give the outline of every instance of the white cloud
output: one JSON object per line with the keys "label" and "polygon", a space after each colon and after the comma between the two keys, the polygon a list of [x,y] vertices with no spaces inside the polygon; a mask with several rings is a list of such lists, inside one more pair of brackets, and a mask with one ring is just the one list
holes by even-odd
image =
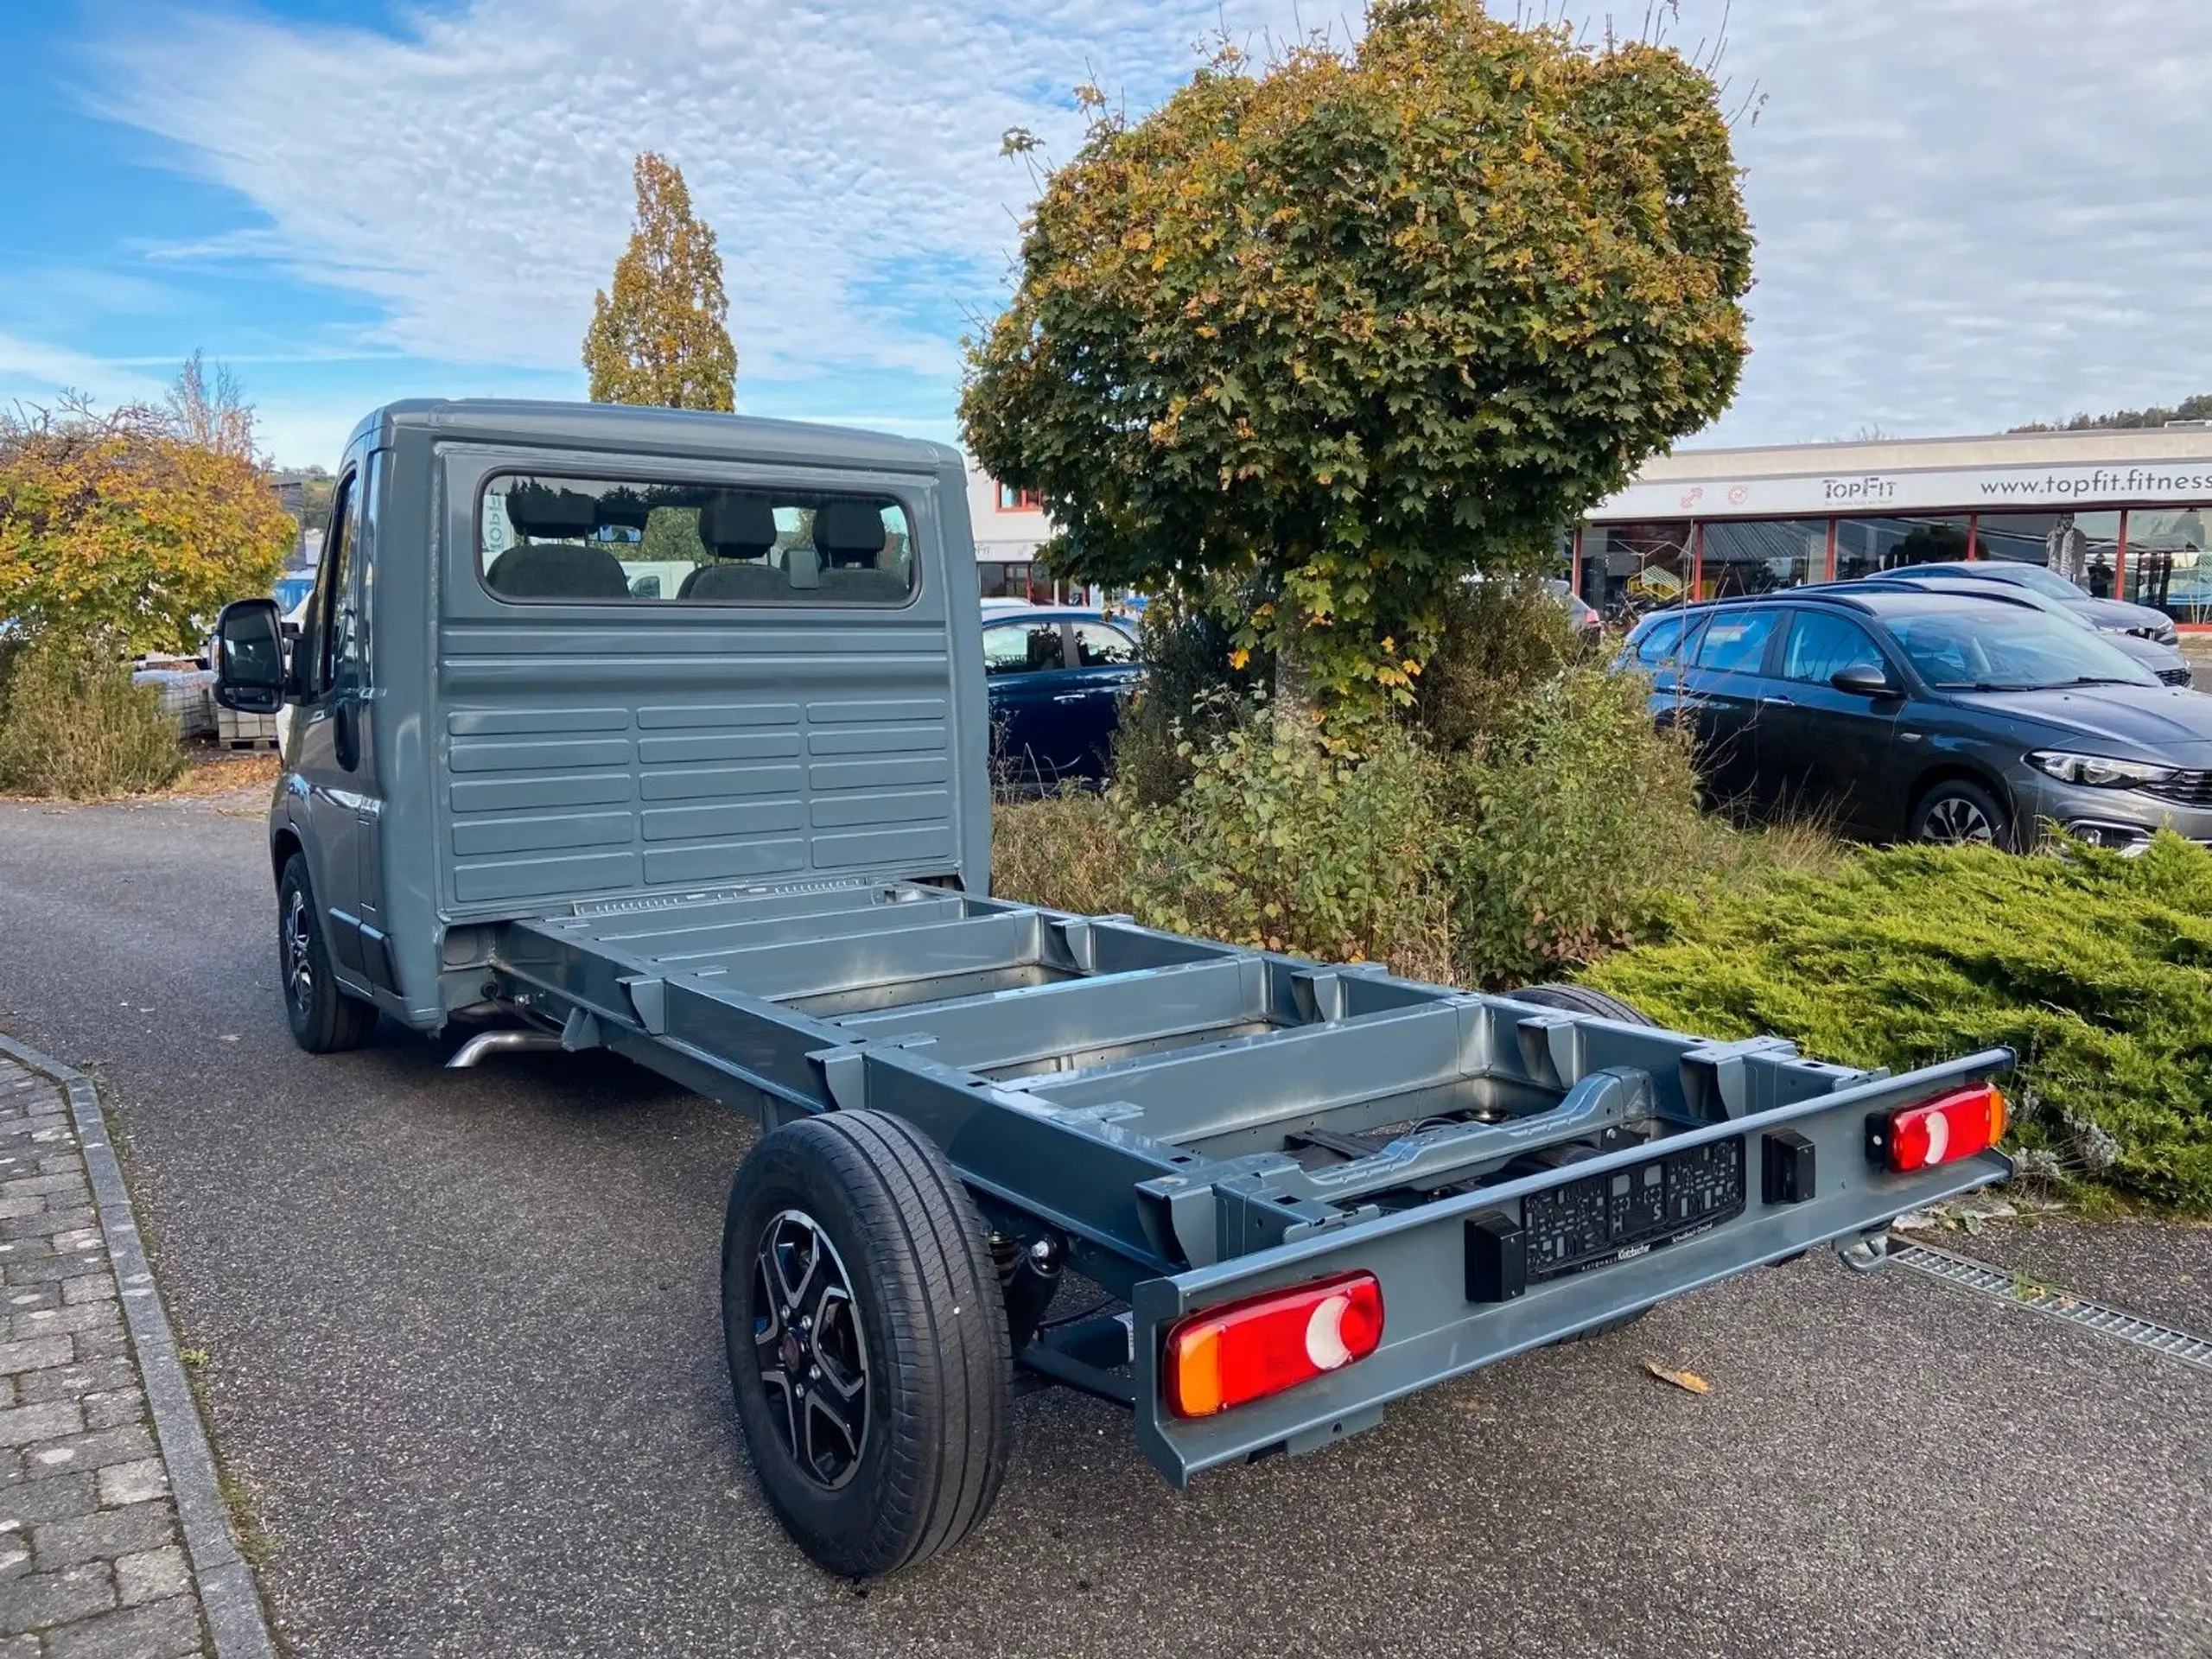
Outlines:
{"label": "white cloud", "polygon": [[[1713,436],[1726,442],[1783,442],[1847,435],[1866,423],[1904,433],[1972,431],[2212,391],[2212,212],[2202,181],[2212,139],[2212,7],[2157,0],[1764,0],[1735,9],[1726,68],[1769,95],[1756,125],[1738,133],[1748,198],[1759,235],[1751,359],[1738,402]],[[1719,0],[1688,0],[1684,31],[1714,24]]]}
{"label": "white cloud", "polygon": [[1289,22],[1292,0],[1247,0],[1218,12],[1214,0],[1041,0],[1017,10],[829,0],[808,6],[748,0],[476,0],[455,13],[420,17],[412,39],[232,16],[200,18],[114,44],[109,112],[179,142],[200,172],[244,194],[266,213],[283,258],[303,276],[369,296],[385,309],[382,340],[398,351],[453,362],[573,368],[594,289],[605,283],[628,229],[632,153],[658,148],[683,166],[698,209],[719,232],[743,375],[800,378],[823,364],[952,375],[963,306],[991,305],[1029,179],[997,152],[1001,133],[1018,124],[1050,135],[1064,154],[1078,130],[1066,91],[1092,73],[1147,97],[1189,71],[1190,45],[1225,16],[1238,29]]}
{"label": "white cloud", "polygon": [[[399,37],[235,16],[186,20],[116,44],[110,111],[177,142],[194,168],[243,194],[267,216],[268,229],[184,254],[279,257],[303,276],[369,297],[381,315],[374,345],[443,363],[573,372],[588,311],[626,234],[632,153],[658,147],[677,159],[722,241],[746,397],[764,409],[808,399],[807,382],[938,386],[949,415],[963,308],[992,307],[1029,180],[995,152],[1002,129],[1031,126],[1065,156],[1077,131],[1065,88],[1094,75],[1141,108],[1190,70],[1190,44],[1215,29],[1295,29],[1299,0],[461,0]],[[1737,405],[1706,441],[1777,442],[1840,435],[1870,423],[1897,431],[1967,430],[2212,390],[2212,229],[2199,175],[2212,143],[2212,6],[2147,0],[1765,0],[1734,10],[1726,70],[1766,92],[1763,113],[1738,138],[1760,241],[1751,362]],[[1692,44],[1718,28],[1723,0],[1686,0],[1675,38]]]}
{"label": "white cloud", "polygon": [[46,403],[65,390],[84,393],[102,404],[159,400],[166,390],[166,379],[156,379],[131,366],[44,343],[0,334],[0,402]]}

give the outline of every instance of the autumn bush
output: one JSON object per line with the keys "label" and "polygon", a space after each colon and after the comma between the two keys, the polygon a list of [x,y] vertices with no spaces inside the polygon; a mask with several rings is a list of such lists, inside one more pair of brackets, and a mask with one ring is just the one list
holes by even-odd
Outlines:
{"label": "autumn bush", "polygon": [[296,527],[278,503],[245,441],[213,443],[181,429],[172,411],[136,405],[99,414],[80,403],[0,416],[0,618],[31,632],[49,628],[110,643],[121,654],[198,649],[200,632],[229,599],[269,591]]}
{"label": "autumn bush", "polygon": [[1693,775],[1679,743],[1654,732],[1642,706],[1643,682],[1578,665],[1500,700],[1489,732],[1456,753],[1402,727],[1379,728],[1364,753],[1344,753],[1285,731],[1257,699],[1236,705],[1226,728],[1181,740],[1187,782],[1168,800],[1153,799],[1126,784],[997,810],[993,887],[1000,893],[1066,909],[1130,912],[1148,925],[1329,959],[1382,961],[1410,976],[1484,987],[1528,982],[1573,968],[1636,938],[1635,920],[1664,891],[1758,859],[1743,849],[1756,841],[1698,817]]}
{"label": "autumn bush", "polygon": [[161,710],[158,691],[137,685],[113,637],[49,628],[10,651],[0,663],[0,792],[93,799],[160,789],[174,782],[186,768],[177,728]]}
{"label": "autumn bush", "polygon": [[1251,596],[1226,594],[1199,599],[1167,594],[1147,605],[1139,626],[1143,675],[1140,689],[1122,711],[1114,746],[1115,774],[1125,790],[1147,804],[1164,804],[1178,797],[1192,779],[1192,754],[1238,721],[1240,712],[1271,677],[1271,664],[1236,653],[1231,631],[1222,617]]}
{"label": "autumn bush", "polygon": [[[1359,30],[1303,35],[1262,60],[1227,47],[1141,118],[1130,118],[1095,86],[1077,89],[1091,119],[1080,149],[1039,176],[1008,308],[972,341],[960,415],[969,451],[1000,482],[1039,492],[1058,531],[1046,553],[1059,575],[1147,590],[1252,577],[1262,596],[1226,616],[1246,649],[1274,651],[1284,706],[1349,727],[1411,701],[1450,595],[1467,572],[1529,569],[1561,526],[1624,484],[1645,457],[1704,426],[1728,405],[1743,359],[1752,243],[1719,86],[1703,67],[1662,45],[1606,31],[1601,43],[1562,22],[1500,20],[1481,0],[1370,0]],[[1036,140],[1015,130],[1007,148],[1038,163]]]}

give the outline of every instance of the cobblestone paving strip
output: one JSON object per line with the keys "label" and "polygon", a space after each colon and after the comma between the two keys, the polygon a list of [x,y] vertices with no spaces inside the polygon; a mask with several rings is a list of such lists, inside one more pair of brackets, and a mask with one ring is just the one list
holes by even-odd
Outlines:
{"label": "cobblestone paving strip", "polygon": [[0,1659],[153,1659],[213,1653],[219,1659],[258,1659],[274,1653],[254,1589],[221,1504],[210,1453],[147,1265],[90,1083],[0,1037]]}

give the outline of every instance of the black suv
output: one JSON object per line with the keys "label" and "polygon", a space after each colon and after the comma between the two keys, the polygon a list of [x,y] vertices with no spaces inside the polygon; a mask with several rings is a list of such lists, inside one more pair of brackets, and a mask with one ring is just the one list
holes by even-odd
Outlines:
{"label": "black suv", "polygon": [[1709,792],[1758,813],[1800,809],[1832,816],[1839,830],[1868,838],[1987,842],[2020,847],[2046,822],[2116,849],[2140,848],[2159,826],[2212,844],[2212,696],[2168,687],[2094,633],[2029,608],[1984,603],[1932,592],[1841,584],[1687,607],[1649,616],[1629,635],[1622,657],[1651,675],[1654,719],[1692,731]]}

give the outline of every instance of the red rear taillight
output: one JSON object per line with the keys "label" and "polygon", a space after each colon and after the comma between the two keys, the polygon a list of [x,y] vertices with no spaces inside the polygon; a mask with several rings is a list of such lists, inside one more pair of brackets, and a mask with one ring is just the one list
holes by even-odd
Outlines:
{"label": "red rear taillight", "polygon": [[1188,1316],[1173,1325],[1166,1338],[1164,1377],[1168,1403],[1176,1415],[1201,1418],[1286,1389],[1370,1356],[1378,1347],[1385,1318],[1379,1285],[1372,1273],[1360,1272],[1242,1300]]}
{"label": "red rear taillight", "polygon": [[1989,1148],[2003,1137],[2008,1121],[2005,1098],[1994,1084],[1985,1083],[1961,1089],[1923,1103],[1868,1119],[1868,1156],[1901,1173],[1951,1162]]}

